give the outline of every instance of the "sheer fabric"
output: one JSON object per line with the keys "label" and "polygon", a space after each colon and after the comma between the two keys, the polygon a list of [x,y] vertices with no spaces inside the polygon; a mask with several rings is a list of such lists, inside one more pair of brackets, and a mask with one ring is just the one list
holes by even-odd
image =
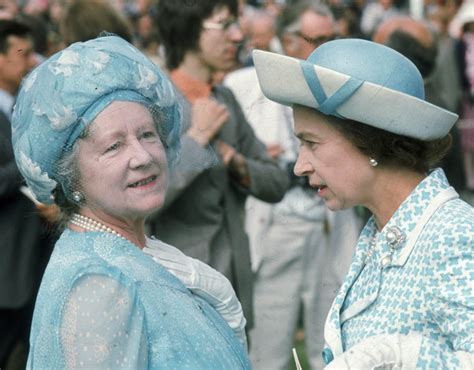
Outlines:
{"label": "sheer fabric", "polygon": [[90,274],[82,277],[74,285],[66,301],[60,335],[61,346],[64,350],[66,368],[93,367],[111,368],[118,367],[147,368],[147,346],[144,328],[144,312],[137,301],[136,297],[132,297],[127,288],[118,281],[103,275]]}

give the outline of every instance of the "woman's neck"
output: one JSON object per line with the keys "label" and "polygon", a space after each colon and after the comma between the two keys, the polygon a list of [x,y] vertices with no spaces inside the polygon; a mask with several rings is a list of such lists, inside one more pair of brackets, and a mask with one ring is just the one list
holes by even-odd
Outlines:
{"label": "woman's neck", "polygon": [[[117,234],[131,242],[141,249],[145,247],[146,243],[145,232],[145,218],[128,219],[124,219],[111,216],[99,211],[92,210],[88,208],[83,208],[77,213],[79,214],[93,220],[107,228],[109,228]],[[79,231],[83,231],[87,230],[87,227],[80,226],[71,223],[69,226],[72,230]]]}
{"label": "woman's neck", "polygon": [[403,169],[396,169],[392,168],[380,168],[373,187],[374,191],[372,196],[366,207],[371,211],[374,216],[378,230],[382,230],[383,228],[403,202],[427,175],[411,170]]}

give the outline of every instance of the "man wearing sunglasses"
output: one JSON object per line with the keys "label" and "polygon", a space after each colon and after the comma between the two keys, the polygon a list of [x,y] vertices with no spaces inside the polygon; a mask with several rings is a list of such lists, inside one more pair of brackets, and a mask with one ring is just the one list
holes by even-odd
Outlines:
{"label": "man wearing sunglasses", "polygon": [[306,59],[315,49],[325,42],[330,41],[336,38],[335,22],[331,11],[327,8],[317,5],[307,5],[303,4],[299,6],[290,7],[281,15],[278,30],[279,36],[286,54],[293,57]]}
{"label": "man wearing sunglasses", "polygon": [[[302,323],[304,327],[306,351],[312,369],[323,369],[322,357],[324,324],[327,313],[349,266],[359,231],[360,224],[352,209],[334,213],[326,209],[324,204],[301,178],[293,177],[291,187],[282,201],[274,206],[249,197],[246,206],[246,229],[249,236],[252,256],[252,266],[255,273],[255,287],[254,302],[255,326],[249,333],[250,355],[254,370],[283,370],[288,368],[300,311],[303,311]],[[259,138],[267,144],[268,152],[288,168],[288,172],[292,174],[299,144],[293,134],[293,122],[291,109],[266,99],[260,89],[254,67],[230,73],[223,83],[232,89]],[[288,56],[303,59],[323,43],[335,37],[335,24],[330,10],[324,5],[299,4],[286,7],[278,21],[278,32],[284,51]]]}

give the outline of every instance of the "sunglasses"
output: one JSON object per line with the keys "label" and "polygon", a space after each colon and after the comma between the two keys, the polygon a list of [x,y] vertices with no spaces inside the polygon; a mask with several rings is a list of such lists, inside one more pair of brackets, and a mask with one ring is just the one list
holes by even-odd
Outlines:
{"label": "sunglasses", "polygon": [[336,35],[324,35],[313,38],[306,35],[305,35],[299,31],[294,31],[293,34],[301,38],[307,42],[315,46],[318,46],[326,42],[331,41],[336,39]]}

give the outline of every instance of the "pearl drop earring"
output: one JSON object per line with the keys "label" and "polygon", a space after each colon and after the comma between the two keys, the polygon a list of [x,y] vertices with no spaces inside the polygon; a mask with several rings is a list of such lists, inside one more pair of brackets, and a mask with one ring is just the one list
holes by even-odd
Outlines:
{"label": "pearl drop earring", "polygon": [[378,164],[377,160],[371,157],[369,157],[369,163],[372,167],[376,167]]}
{"label": "pearl drop earring", "polygon": [[75,202],[79,203],[83,201],[84,199],[84,197],[82,193],[78,191],[74,191],[72,194],[72,197]]}

